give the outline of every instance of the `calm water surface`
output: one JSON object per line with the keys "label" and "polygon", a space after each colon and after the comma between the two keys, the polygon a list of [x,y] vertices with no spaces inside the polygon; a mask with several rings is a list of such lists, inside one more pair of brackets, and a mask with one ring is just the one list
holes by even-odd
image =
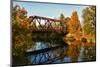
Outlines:
{"label": "calm water surface", "polygon": [[63,42],[59,43],[61,42],[57,43],[57,41],[52,41],[48,42],[44,41],[37,41],[39,42],[35,42],[35,44],[32,48],[27,50],[28,54],[27,55],[28,60],[30,60],[32,64],[44,64],[59,63],[63,63],[74,62],[89,61],[94,61],[96,60],[96,56],[95,52],[96,54],[95,49],[96,51],[95,47],[95,44],[83,43],[77,41],[73,42],[72,42],[69,44],[67,44]]}

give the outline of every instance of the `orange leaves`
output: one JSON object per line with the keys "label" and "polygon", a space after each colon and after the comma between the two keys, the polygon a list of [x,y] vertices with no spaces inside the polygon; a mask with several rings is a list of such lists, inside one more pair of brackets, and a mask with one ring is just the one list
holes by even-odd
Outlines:
{"label": "orange leaves", "polygon": [[77,12],[75,10],[72,14],[71,18],[68,18],[67,23],[68,21],[67,25],[68,23],[68,27],[69,33],[74,33],[78,32],[79,33],[81,28],[79,27],[81,27],[80,23]]}
{"label": "orange leaves", "polygon": [[72,13],[71,20],[72,22],[79,21],[77,12],[75,11],[73,12]]}
{"label": "orange leaves", "polygon": [[25,29],[27,29],[29,25],[29,21],[30,22],[28,17],[27,19],[27,11],[23,8],[16,9],[18,8],[14,9],[16,10],[12,10],[16,13],[13,13],[13,14],[15,18],[15,20],[20,28]]}

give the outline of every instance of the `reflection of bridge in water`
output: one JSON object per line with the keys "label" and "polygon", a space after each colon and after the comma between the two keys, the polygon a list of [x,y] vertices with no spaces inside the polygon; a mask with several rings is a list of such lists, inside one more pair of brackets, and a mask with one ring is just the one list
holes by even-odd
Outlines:
{"label": "reflection of bridge in water", "polygon": [[[66,53],[66,47],[68,47],[64,45],[66,44],[64,43],[60,44],[49,44],[47,48],[39,49],[40,50],[29,51],[26,53],[29,59],[31,60],[32,64],[45,64],[54,63],[61,62],[61,57],[63,59],[65,57]],[[40,44],[43,45],[45,44]],[[41,45],[41,47],[42,47],[42,46]],[[59,61],[58,62],[58,60],[59,60]]]}
{"label": "reflection of bridge in water", "polygon": [[[38,41],[36,42],[41,41],[50,42],[50,44],[46,47],[48,48],[42,48],[38,50],[29,51],[26,53],[29,57],[33,57],[31,59],[32,64],[43,64],[52,63],[58,60],[60,60],[58,59],[64,56],[64,50],[65,44],[63,40],[63,36],[67,33],[66,30],[67,28],[63,21],[49,18],[37,16],[30,16],[31,19],[32,17],[31,26],[33,26],[33,41]],[[55,42],[56,42],[56,45],[52,43]],[[42,47],[42,44],[41,45]],[[60,49],[62,50],[59,50]]]}

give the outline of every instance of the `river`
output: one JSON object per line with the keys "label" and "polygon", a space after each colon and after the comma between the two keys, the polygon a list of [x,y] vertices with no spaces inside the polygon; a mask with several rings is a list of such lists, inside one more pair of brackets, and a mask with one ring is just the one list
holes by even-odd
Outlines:
{"label": "river", "polygon": [[31,48],[27,50],[27,55],[26,55],[28,60],[34,65],[41,64],[52,64],[63,63],[78,62],[94,61],[96,60],[96,49],[95,44],[91,43],[93,44],[87,43],[82,43],[78,41],[71,42],[69,45],[68,43],[66,44],[65,42],[57,40],[53,41],[52,40],[50,41],[36,41],[34,46]]}

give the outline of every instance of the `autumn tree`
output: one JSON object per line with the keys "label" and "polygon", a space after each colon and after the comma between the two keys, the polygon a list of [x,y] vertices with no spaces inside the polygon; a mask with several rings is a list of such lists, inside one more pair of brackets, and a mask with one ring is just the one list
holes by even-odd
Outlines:
{"label": "autumn tree", "polygon": [[31,19],[31,17],[29,18],[27,18],[27,12],[24,8],[20,8],[20,6],[16,5],[18,6],[14,6],[12,9],[12,53],[13,61],[12,61],[14,65],[26,64],[27,63],[28,64],[29,63],[28,60],[25,60],[25,56],[23,55],[25,55],[25,51],[33,45],[32,36],[32,32],[31,31],[27,29],[27,25],[28,21],[32,21],[28,19]]}
{"label": "autumn tree", "polygon": [[20,28],[24,28],[29,29],[31,26],[32,28],[31,23],[33,21],[33,17],[32,16],[28,17],[27,14],[28,13],[26,9],[25,8],[21,8],[21,7],[17,5],[13,7],[12,12],[12,18],[14,21],[15,19],[17,23]]}
{"label": "autumn tree", "polygon": [[96,28],[96,7],[94,6],[89,6],[91,7],[86,7],[83,11],[82,18],[83,16],[83,32],[86,34],[95,34]]}
{"label": "autumn tree", "polygon": [[72,15],[70,19],[69,17],[69,24],[68,22],[69,28],[69,33],[71,33],[72,34],[78,32],[76,33],[80,33],[81,28],[80,21],[78,17],[77,11],[73,11],[75,12],[72,12]]}

